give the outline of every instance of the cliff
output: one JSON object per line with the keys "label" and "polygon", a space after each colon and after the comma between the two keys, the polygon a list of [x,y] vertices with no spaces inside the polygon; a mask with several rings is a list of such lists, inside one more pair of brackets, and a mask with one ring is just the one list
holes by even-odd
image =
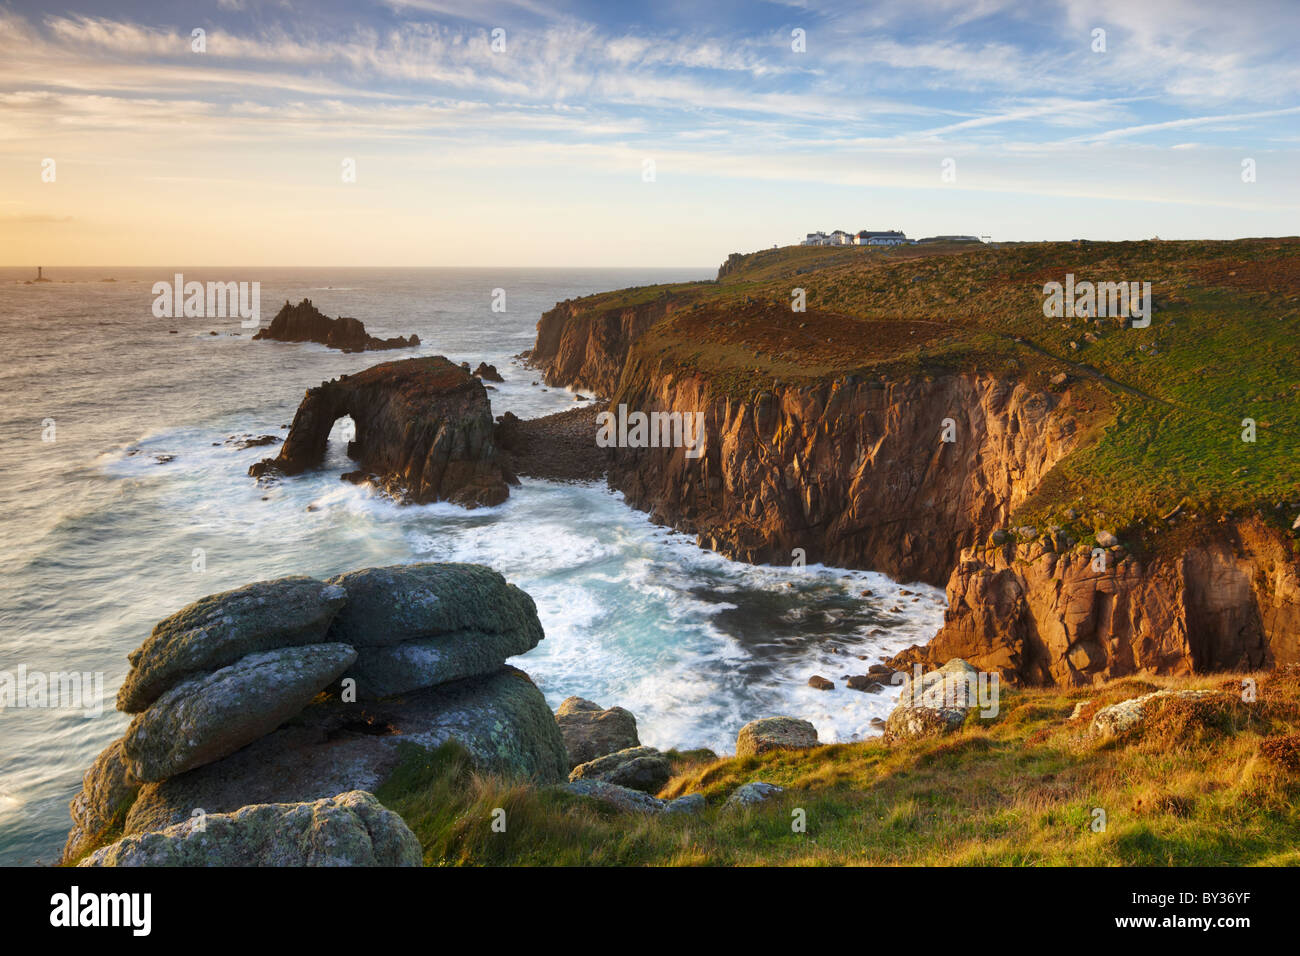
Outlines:
{"label": "cliff", "polygon": [[623,360],[631,344],[653,325],[673,311],[674,301],[667,295],[652,301],[626,306],[594,307],[584,300],[569,301],[558,304],[539,319],[536,344],[529,357],[529,364],[543,370],[545,382],[554,387],[580,387],[606,397],[613,393],[622,370]]}
{"label": "cliff", "polygon": [[469,507],[499,504],[509,496],[508,485],[517,481],[496,455],[490,404],[482,382],[442,356],[381,364],[308,389],[277,457],[254,464],[248,473],[257,478],[274,471],[291,476],[319,464],[324,457],[331,428],[338,419],[350,415],[355,425],[355,439],[348,443],[348,453],[362,468],[354,477],[369,477],[392,494],[416,503],[447,500]]}
{"label": "cliff", "polygon": [[271,340],[289,342],[313,342],[347,352],[412,348],[421,344],[417,335],[382,339],[368,334],[363,323],[355,318],[347,317],[330,318],[319,311],[309,299],[304,299],[296,306],[286,301],[268,327],[253,335],[254,340]]}
{"label": "cliff", "polygon": [[[656,520],[698,535],[701,544],[741,560],[791,564],[797,556],[947,586],[950,608],[935,642],[898,658],[932,666],[957,656],[1020,683],[1090,684],[1126,675],[1255,668],[1300,659],[1300,543],[1292,523],[1300,504],[1296,474],[1300,359],[1286,344],[1300,326],[1300,245],[1289,239],[1246,243],[1096,244],[1102,247],[908,252],[849,260],[837,249],[819,270],[814,249],[729,258],[716,285],[655,297],[619,311],[603,300],[565,304],[543,317],[535,355],[558,380],[612,396],[610,407],[704,415],[705,454],[689,459],[681,448],[618,448],[610,464],[609,483]],[[1156,319],[1149,329],[1089,315],[1067,323],[1044,319],[1040,289],[1046,277],[1096,264],[1156,277]],[[1242,407],[1269,433],[1240,439]],[[791,310],[792,289],[807,296],[806,312]]]}

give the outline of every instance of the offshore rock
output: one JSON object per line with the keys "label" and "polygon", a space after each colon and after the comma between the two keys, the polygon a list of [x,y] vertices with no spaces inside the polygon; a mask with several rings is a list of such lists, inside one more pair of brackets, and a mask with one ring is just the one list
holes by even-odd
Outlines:
{"label": "offshore rock", "polygon": [[343,317],[332,319],[320,312],[309,299],[304,299],[297,305],[291,305],[287,300],[273,319],[269,327],[258,332],[253,336],[254,340],[272,340],[286,342],[314,342],[347,352],[412,348],[421,344],[417,335],[381,339],[368,334],[363,323],[355,318]]}
{"label": "offshore rock", "polygon": [[422,503],[445,500],[470,508],[500,505],[509,495],[509,484],[518,482],[498,458],[490,405],[483,383],[441,355],[381,364],[308,390],[296,413],[288,435],[276,458],[263,460],[248,469],[253,478],[275,473],[295,475],[322,463],[331,429],[338,419],[350,415],[355,425],[355,439],[348,444],[348,454],[386,491],[403,501]]}

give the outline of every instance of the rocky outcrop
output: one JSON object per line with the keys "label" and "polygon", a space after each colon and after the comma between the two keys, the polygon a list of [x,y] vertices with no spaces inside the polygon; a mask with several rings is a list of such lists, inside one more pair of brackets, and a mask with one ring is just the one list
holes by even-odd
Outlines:
{"label": "rocky outcrop", "polygon": [[672,776],[671,762],[655,748],[638,746],[599,757],[574,767],[569,776],[570,781],[593,780],[609,783],[653,794],[661,790]]}
{"label": "rocky outcrop", "polygon": [[949,582],[945,625],[931,643],[896,661],[919,661],[928,665],[957,655],[1016,684],[1090,685],[1137,673],[1176,675],[1224,669],[1247,671],[1300,660],[1300,573],[1283,536],[1253,518],[1214,526],[1188,537],[1185,547],[1172,554],[1133,555],[1117,544],[1097,555],[1086,546],[1071,546],[1047,533],[1034,539],[965,549]]}
{"label": "rocky outcrop", "polygon": [[249,471],[255,478],[275,472],[290,476],[319,465],[325,455],[330,431],[337,419],[350,415],[355,425],[355,438],[348,445],[348,455],[360,464],[359,477],[370,480],[398,498],[416,503],[448,500],[469,508],[501,504],[509,496],[508,484],[518,482],[497,458],[490,405],[482,383],[461,367],[440,356],[386,363],[309,388],[277,457],[254,464]]}
{"label": "rocky outcrop", "polygon": [[635,717],[630,711],[620,707],[602,708],[594,702],[574,696],[565,699],[555,713],[555,719],[565,743],[571,768],[609,754],[640,746]]}
{"label": "rocky outcrop", "polygon": [[157,831],[133,835],[98,850],[80,862],[79,866],[420,866],[423,854],[417,837],[397,814],[385,808],[370,793],[354,791],[308,803],[246,806],[232,813],[212,813]]}
{"label": "rocky outcrop", "polygon": [[286,342],[313,342],[346,352],[411,348],[418,346],[421,340],[415,335],[382,339],[367,334],[364,324],[355,318],[343,317],[332,319],[320,312],[309,299],[303,299],[298,305],[291,305],[287,300],[273,319],[269,327],[261,330],[252,337],[256,340],[272,340]]}
{"label": "rocky outcrop", "polygon": [[464,748],[483,769],[522,780],[549,783],[565,780],[568,758],[542,694],[523,672],[508,666],[489,674],[424,689],[384,700],[347,703],[335,697],[321,698],[279,729],[221,761],[142,788],[125,818],[125,833],[159,829],[184,820],[195,806],[224,813],[252,803],[279,803],[315,800],[352,789],[377,790],[399,765],[406,746],[432,750],[452,740]]}
{"label": "rocky outcrop", "polygon": [[251,654],[210,674],[185,681],[170,689],[131,722],[122,744],[129,774],[142,782],[160,781],[225,757],[272,731],[305,708],[315,696],[336,680],[357,659],[357,652],[345,644],[314,644]]}
{"label": "rocky outcrop", "polygon": [[303,576],[293,576],[249,585],[203,598],[157,624],[144,644],[127,656],[132,668],[117,695],[117,708],[128,713],[139,713],[179,681],[235,663],[246,655],[297,645],[321,643],[347,595],[343,589]]}
{"label": "rocky outcrop", "polygon": [[354,680],[358,699],[376,699],[490,672],[502,666],[507,658],[528,652],[542,640],[543,633],[532,598],[489,568],[464,564],[420,564],[368,569],[337,576],[328,583],[347,593],[348,601],[330,627],[330,638],[356,648],[356,661],[343,677]]}
{"label": "rocky outcrop", "polygon": [[818,731],[809,721],[783,716],[755,719],[741,727],[736,739],[736,756],[741,757],[757,755],[774,750],[804,749],[819,746]]}
{"label": "rocky outcrop", "polygon": [[123,737],[100,754],[70,807],[74,823],[63,858],[72,862],[119,828],[127,836],[165,829],[188,819],[192,810],[230,814],[248,805],[301,803],[379,787],[400,763],[406,746],[433,748],[455,740],[486,770],[546,783],[565,779],[570,767],[563,740],[543,696],[524,673],[503,664],[506,658],[533,648],[544,636],[530,597],[481,565],[425,565],[359,570],[325,582],[299,577],[266,582],[204,598],[160,623],[132,659],[122,701],[140,710]]}
{"label": "rocky outcrop", "polygon": [[499,383],[505,381],[495,366],[482,361],[477,368],[473,371],[473,375],[483,380]]}

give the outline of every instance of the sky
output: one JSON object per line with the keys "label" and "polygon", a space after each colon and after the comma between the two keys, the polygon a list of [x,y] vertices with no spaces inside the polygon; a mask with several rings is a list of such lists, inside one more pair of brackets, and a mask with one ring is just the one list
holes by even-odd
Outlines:
{"label": "sky", "polygon": [[1300,3],[1293,0],[909,0],[890,2],[568,2],[533,0],[373,0],[54,3],[0,0],[0,265],[714,266],[734,252],[792,244],[813,230],[903,229],[910,237],[958,233],[1005,240],[1230,238],[1300,234]]}

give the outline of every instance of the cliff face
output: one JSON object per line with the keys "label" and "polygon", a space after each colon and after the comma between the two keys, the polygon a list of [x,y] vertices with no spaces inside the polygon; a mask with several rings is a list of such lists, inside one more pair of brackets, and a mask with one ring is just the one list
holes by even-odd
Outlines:
{"label": "cliff face", "polygon": [[249,468],[254,478],[273,470],[291,476],[319,464],[325,454],[329,433],[335,421],[347,414],[354,420],[356,437],[348,445],[348,454],[390,491],[419,504],[444,499],[469,507],[499,504],[508,497],[507,483],[515,480],[499,460],[493,440],[493,424],[489,400],[481,382],[442,356],[381,364],[308,390],[295,415],[290,431],[276,459],[267,459]]}
{"label": "cliff face", "polygon": [[[794,548],[803,548],[807,561],[880,570],[897,578],[943,585],[962,550],[1000,526],[1049,469],[1074,447],[1076,431],[1069,400],[986,375],[954,375],[931,380],[855,381],[850,377],[809,387],[769,389],[752,401],[716,396],[702,377],[666,377],[648,360],[632,357],[617,400],[634,409],[704,413],[707,444],[704,456],[688,460],[681,449],[618,449],[609,478],[633,506],[700,536],[702,544],[743,560],[790,564]],[[951,443],[940,440],[950,419]]]}
{"label": "cliff face", "polygon": [[948,585],[949,606],[943,628],[928,646],[902,654],[900,662],[940,663],[957,656],[1022,683],[1093,684],[1134,673],[1179,674],[1223,669],[1250,670],[1300,660],[1300,578],[1284,538],[1254,518],[1206,529],[1174,554],[1134,556],[1117,546],[1096,557],[1086,547],[1057,551],[1049,539],[965,549]]}
{"label": "cliff face", "polygon": [[[744,561],[791,564],[799,548],[807,561],[878,570],[900,579],[947,585],[949,604],[945,625],[930,646],[905,652],[895,662],[936,665],[958,656],[1016,683],[1090,684],[1133,673],[1175,674],[1230,668],[1244,669],[1300,660],[1300,569],[1286,534],[1255,519],[1226,519],[1186,536],[1187,545],[1139,556],[1115,546],[1097,571],[1092,551],[1051,531],[992,547],[987,543],[1053,468],[1084,441],[1070,393],[1033,389],[1019,380],[972,372],[895,379],[846,377],[804,386],[776,386],[752,396],[734,397],[709,372],[663,366],[656,350],[635,345],[638,337],[673,310],[662,301],[633,309],[592,313],[566,302],[542,318],[534,361],[547,369],[547,382],[591,388],[634,410],[705,414],[706,450],[700,458],[687,458],[682,448],[617,448],[610,464],[609,483],[656,520],[697,535],[702,545]],[[953,442],[940,441],[948,418]]]}
{"label": "cliff face", "polygon": [[544,371],[544,382],[554,387],[580,387],[604,396],[613,395],[631,344],[651,326],[672,312],[672,303],[667,298],[631,307],[591,310],[579,302],[563,302],[541,316],[536,344],[529,358],[530,364]]}

